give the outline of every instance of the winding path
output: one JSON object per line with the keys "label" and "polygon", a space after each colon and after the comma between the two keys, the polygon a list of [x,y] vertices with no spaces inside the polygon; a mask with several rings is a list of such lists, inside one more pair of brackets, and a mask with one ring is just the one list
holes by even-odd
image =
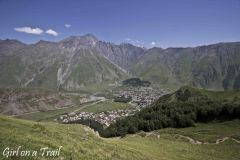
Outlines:
{"label": "winding path", "polygon": [[[178,135],[178,139],[184,139],[188,140],[188,142],[195,145],[210,144],[217,145],[224,142],[228,140],[231,140],[239,144],[240,144],[240,141],[236,139],[229,137],[225,137],[218,139],[214,142],[212,143],[208,142],[204,142],[196,140],[190,137],[179,134],[176,134],[177,137]],[[160,136],[160,135],[154,132],[145,132],[146,135],[143,137],[156,136],[159,140]],[[134,137],[139,134],[131,134],[133,135],[129,135],[129,137]]]}
{"label": "winding path", "polygon": [[78,113],[77,112],[82,110],[90,106],[95,105],[102,102],[106,101],[108,99],[103,99],[93,102],[91,102],[91,103],[82,107],[78,109],[73,111],[74,113]]}
{"label": "winding path", "polygon": [[186,136],[182,135],[178,135],[180,139],[181,138],[184,138],[188,140],[190,142],[188,143],[200,145],[203,144],[216,144],[217,145],[226,141],[227,140],[233,140],[235,142],[240,144],[240,141],[230,137],[225,137],[215,140],[217,141],[213,143],[207,142],[203,142],[196,140],[193,139],[193,138]]}

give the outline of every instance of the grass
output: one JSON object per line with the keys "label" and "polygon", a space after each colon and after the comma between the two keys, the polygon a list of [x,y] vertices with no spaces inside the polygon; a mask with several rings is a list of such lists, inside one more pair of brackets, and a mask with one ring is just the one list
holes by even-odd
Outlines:
{"label": "grass", "polygon": [[110,111],[120,109],[126,109],[131,107],[131,105],[127,103],[114,102],[111,100],[106,100],[108,101],[101,102],[91,106],[87,107],[86,107],[80,111],[90,112],[94,112],[94,113],[106,111]]}
{"label": "grass", "polygon": [[[137,135],[133,137],[129,136],[122,139],[115,138],[105,139],[97,136],[90,130],[86,127],[78,124],[66,125],[54,123],[36,122],[12,118],[4,116],[0,116],[0,149],[1,151],[6,147],[16,148],[17,146],[21,145],[23,149],[39,150],[42,147],[49,147],[53,149],[63,146],[63,149],[59,157],[54,159],[75,159],[79,160],[84,159],[100,159],[127,160],[131,159],[146,160],[200,160],[204,159],[225,160],[237,160],[240,156],[240,144],[237,143],[230,140],[218,145],[194,145],[182,140],[176,139],[174,134],[179,134],[188,135],[195,138],[206,139],[210,140],[219,136],[233,136],[231,135],[240,136],[240,121],[238,120],[221,123],[203,124],[199,124],[195,127],[180,129],[163,129],[159,131],[161,137],[159,138],[153,136],[143,137]],[[50,159],[50,158],[38,156],[38,159]],[[27,157],[18,157],[18,159],[27,159]],[[0,159],[5,159],[1,153]]]}
{"label": "grass", "polygon": [[[84,53],[79,60],[79,62],[75,68],[71,73],[70,77],[71,78],[67,80],[77,81],[79,85],[84,83],[84,87],[81,88],[80,91],[92,93],[108,91],[106,90],[110,89],[115,87],[110,87],[109,84],[114,82],[115,81],[120,81],[125,78],[127,77],[127,75],[106,59],[102,57],[97,54],[88,53]],[[96,78],[101,74],[101,78]]]}
{"label": "grass", "polygon": [[[187,89],[191,92],[191,96],[196,96],[194,97],[201,96],[206,96],[211,99],[215,101],[227,101],[236,102],[240,102],[240,92],[239,90],[235,90],[219,91],[214,91],[203,89],[194,88],[189,86],[184,86],[179,89],[179,90],[183,90]],[[172,98],[174,98],[173,96]]]}
{"label": "grass", "polygon": [[201,93],[206,95],[216,100],[224,100],[222,99],[232,100],[236,101],[240,99],[240,97],[239,90],[235,90],[223,91],[210,91],[202,89],[203,90],[199,90]]}
{"label": "grass", "polygon": [[79,107],[73,107],[64,109],[52,110],[43,112],[39,112],[27,114],[21,115],[16,117],[29,120],[38,121],[51,121],[56,117],[59,115],[63,114],[64,113],[73,111]]}
{"label": "grass", "polygon": [[42,121],[47,122],[51,122],[55,119],[60,117],[58,116],[65,113],[69,113],[74,111],[81,112],[83,111],[88,112],[95,112],[93,113],[99,112],[115,110],[120,109],[126,109],[132,107],[130,104],[124,103],[114,102],[111,100],[105,100],[107,101],[97,103],[93,102],[91,102],[83,104],[73,107],[61,109],[47,111],[43,112],[39,112],[27,114],[19,116],[16,116],[19,118],[36,121],[38,122]]}
{"label": "grass", "polygon": [[73,107],[72,107],[61,109],[51,110],[43,112],[39,112],[27,114],[21,115],[16,117],[29,120],[38,121],[52,121],[56,118],[58,118],[58,116],[65,113],[69,113],[82,108],[89,104],[90,103],[86,103],[81,105]]}
{"label": "grass", "polygon": [[217,139],[222,138],[228,136],[233,138],[235,137],[239,139],[240,139],[240,120],[235,120],[231,121],[228,121],[220,123],[216,122],[214,122],[210,124],[201,123],[197,123],[194,127],[190,127],[178,129],[168,128],[160,130],[159,129],[159,134],[162,135],[166,134],[169,135],[169,134],[174,135],[178,134],[191,137],[191,138],[204,142],[215,142],[216,140]]}

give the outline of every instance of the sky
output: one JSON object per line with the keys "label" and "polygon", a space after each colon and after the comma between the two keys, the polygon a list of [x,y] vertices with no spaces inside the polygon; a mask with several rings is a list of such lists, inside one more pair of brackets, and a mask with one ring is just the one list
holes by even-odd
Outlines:
{"label": "sky", "polygon": [[240,41],[240,0],[0,0],[0,39],[16,39],[26,43],[35,43],[40,40],[57,41],[73,35],[77,36],[89,33],[94,34],[98,39],[118,44],[123,42],[148,47],[153,47],[155,46],[164,48],[171,47],[190,47],[221,42],[229,42]]}

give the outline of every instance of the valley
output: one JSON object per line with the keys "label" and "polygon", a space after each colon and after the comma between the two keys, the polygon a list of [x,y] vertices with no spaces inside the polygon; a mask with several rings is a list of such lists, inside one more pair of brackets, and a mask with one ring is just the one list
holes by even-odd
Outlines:
{"label": "valley", "polygon": [[[93,120],[99,123],[104,126],[108,126],[112,123],[114,123],[117,119],[132,115],[144,108],[148,106],[156,100],[161,96],[167,93],[166,91],[162,90],[156,90],[150,87],[142,87],[138,86],[130,87],[123,86],[111,91],[111,93],[107,93],[110,99],[106,99],[105,97],[101,97],[87,94],[86,93],[82,94],[76,93],[64,93],[68,95],[73,105],[67,107],[56,109],[51,109],[43,111],[40,110],[23,114],[16,115],[16,117],[32,120],[39,121],[54,121],[62,123],[72,123],[76,122],[80,120]],[[132,99],[127,102],[121,100],[128,97]],[[31,103],[31,101],[26,100],[26,103]],[[24,97],[21,98],[24,99]]]}
{"label": "valley", "polygon": [[[87,34],[83,36],[72,36],[56,42],[41,41],[37,43],[28,45],[15,40],[0,40],[0,87],[0,127],[4,130],[0,134],[1,146],[22,147],[37,149],[43,145],[55,148],[63,145],[63,150],[58,159],[130,159],[169,159],[174,160],[197,159],[238,159],[239,155],[240,140],[239,129],[240,105],[239,80],[239,43],[222,43],[190,48],[152,48],[148,49],[124,43],[118,45],[98,40],[93,34]],[[23,145],[24,139],[24,135],[28,141]]]}
{"label": "valley", "polygon": [[206,0],[200,1],[180,0],[70,0],[0,0],[0,156],[0,160],[240,160],[240,20],[240,0]]}
{"label": "valley", "polygon": [[[62,145],[62,150],[58,159],[96,159],[129,159],[130,156],[135,159],[154,160],[160,159],[183,160],[190,159],[199,160],[203,158],[220,160],[227,159],[237,160],[240,156],[239,152],[240,142],[240,123],[238,117],[239,102],[239,91],[221,91],[217,92],[193,88],[186,86],[181,88],[175,92],[166,91],[165,89],[140,86],[129,86],[120,85],[110,88],[106,91],[92,93],[80,92],[60,92],[26,88],[14,90],[1,89],[1,103],[7,104],[11,106],[11,103],[24,105],[31,104],[33,108],[38,108],[33,114],[32,110],[27,110],[22,114],[16,115],[9,117],[0,114],[0,126],[3,130],[0,134],[0,146],[8,146],[14,148],[20,146],[24,149],[30,148],[36,150],[47,145],[51,149],[55,149]],[[207,122],[197,121],[194,125],[184,126],[179,128],[173,125],[168,127],[148,129],[142,129],[133,132],[128,129],[126,131],[124,125],[133,127],[132,119],[146,110],[150,110],[157,104],[177,103],[184,108],[183,103],[203,104],[208,100],[219,101],[223,104],[231,103],[233,108],[226,108],[227,112],[231,113],[232,118],[214,119]],[[36,96],[47,105],[57,106],[56,108],[40,109],[44,105],[36,103]],[[122,123],[123,129],[116,128],[117,134],[112,134],[111,128],[113,128]],[[213,112],[211,106],[206,113]],[[26,157],[18,157],[18,159],[26,159]],[[0,159],[6,158],[1,154]],[[6,100],[11,97],[16,97],[9,100]],[[66,106],[67,101],[70,105]],[[56,104],[62,104],[62,107]],[[157,109],[155,114],[158,114]],[[152,118],[156,117],[153,114]],[[151,119],[146,120],[151,122]],[[63,120],[70,120],[67,122]]]}

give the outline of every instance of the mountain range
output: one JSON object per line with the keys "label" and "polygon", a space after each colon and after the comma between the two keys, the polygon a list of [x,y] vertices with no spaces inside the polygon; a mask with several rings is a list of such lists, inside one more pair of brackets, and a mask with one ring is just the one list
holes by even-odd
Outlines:
{"label": "mountain range", "polygon": [[148,49],[135,46],[131,44],[123,43],[119,45],[99,40],[92,34],[87,34],[82,36],[72,36],[57,42],[51,42],[42,40],[34,44],[25,44],[17,40],[0,40],[0,87],[40,87],[55,90],[62,89],[70,91],[75,91],[95,85],[109,85],[113,83],[118,83],[130,77],[138,77],[144,80],[147,80],[154,84],[170,87],[178,87],[184,85],[189,85],[201,88],[205,88],[215,90],[221,90],[240,89],[240,42],[221,43],[197,47],[177,48],[170,48],[164,49],[155,47]]}

